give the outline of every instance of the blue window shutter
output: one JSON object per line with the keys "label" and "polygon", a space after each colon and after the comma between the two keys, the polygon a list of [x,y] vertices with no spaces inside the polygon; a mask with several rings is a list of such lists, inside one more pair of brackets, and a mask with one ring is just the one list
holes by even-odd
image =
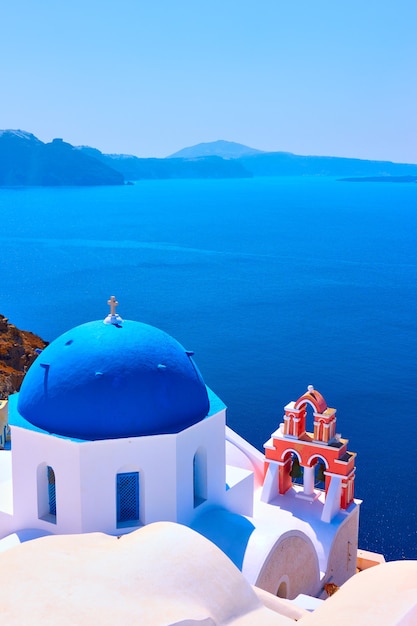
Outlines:
{"label": "blue window shutter", "polygon": [[48,483],[48,489],[49,509],[49,513],[54,516],[56,516],[56,495],[55,474],[53,468],[47,465]]}
{"label": "blue window shutter", "polygon": [[126,524],[130,522],[135,523],[139,521],[139,472],[131,472],[117,474],[117,482],[116,486],[117,496],[117,524]]}

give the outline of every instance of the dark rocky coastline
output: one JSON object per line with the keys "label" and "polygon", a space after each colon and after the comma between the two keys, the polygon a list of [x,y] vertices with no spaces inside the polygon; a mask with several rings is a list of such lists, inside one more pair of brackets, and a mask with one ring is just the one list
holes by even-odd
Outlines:
{"label": "dark rocky coastline", "polygon": [[26,372],[38,355],[38,351],[43,349],[48,344],[44,340],[29,331],[20,330],[14,325],[9,323],[8,319],[0,314],[0,399],[4,399],[19,390]]}

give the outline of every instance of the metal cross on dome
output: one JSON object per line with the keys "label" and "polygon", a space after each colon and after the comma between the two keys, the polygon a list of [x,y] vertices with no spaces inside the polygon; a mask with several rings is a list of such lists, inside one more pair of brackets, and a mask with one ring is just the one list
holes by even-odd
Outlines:
{"label": "metal cross on dome", "polygon": [[108,301],[107,303],[110,307],[110,315],[116,315],[116,308],[119,304],[114,295],[112,295]]}
{"label": "metal cross on dome", "polygon": [[104,320],[104,324],[112,324],[117,326],[121,326],[123,320],[120,315],[116,314],[116,308],[119,304],[114,295],[113,294],[107,302],[110,307],[110,311]]}

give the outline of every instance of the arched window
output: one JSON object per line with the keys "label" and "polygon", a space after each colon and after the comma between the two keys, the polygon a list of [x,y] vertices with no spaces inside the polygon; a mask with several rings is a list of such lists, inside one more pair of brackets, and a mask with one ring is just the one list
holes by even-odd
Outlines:
{"label": "arched window", "polygon": [[195,508],[207,500],[207,463],[206,450],[200,447],[195,454],[193,460],[193,484],[194,508]]}
{"label": "arched window", "polygon": [[48,487],[48,494],[49,510],[49,514],[56,517],[56,492],[55,473],[52,467],[48,466],[47,465]]}
{"label": "arched window", "polygon": [[125,473],[120,473],[116,475],[116,497],[117,519],[117,527],[133,526],[139,524],[139,472],[127,472]]}
{"label": "arched window", "polygon": [[54,469],[45,463],[38,465],[37,472],[38,510],[38,518],[52,523],[56,523],[57,512],[56,489],[56,479]]}

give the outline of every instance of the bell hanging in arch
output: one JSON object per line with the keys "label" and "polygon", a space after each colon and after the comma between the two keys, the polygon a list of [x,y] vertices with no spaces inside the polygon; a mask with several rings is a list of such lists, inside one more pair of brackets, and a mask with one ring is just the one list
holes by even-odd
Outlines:
{"label": "bell hanging in arch", "polygon": [[293,460],[292,469],[291,467],[290,476],[295,479],[300,478],[302,475],[302,470],[297,456],[295,456]]}
{"label": "bell hanging in arch", "polygon": [[325,476],[324,472],[325,470],[325,466],[323,462],[320,462],[319,465],[316,476],[316,482],[325,482]]}

